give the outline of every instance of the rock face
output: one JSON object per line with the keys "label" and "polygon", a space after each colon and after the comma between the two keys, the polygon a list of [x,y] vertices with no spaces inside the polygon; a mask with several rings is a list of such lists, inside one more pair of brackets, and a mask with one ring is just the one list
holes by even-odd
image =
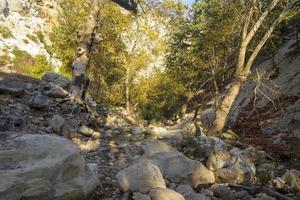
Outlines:
{"label": "rock face", "polygon": [[116,177],[119,184],[121,188],[124,192],[131,191],[145,193],[149,191],[150,189],[155,188],[166,188],[164,180],[162,175],[158,167],[154,165],[151,161],[148,160],[144,160],[127,168],[119,172]]}
{"label": "rock face", "polygon": [[151,190],[150,189],[149,196],[150,196],[152,200],[185,200],[185,198],[180,194],[174,191],[169,189],[156,188]]}
{"label": "rock face", "polygon": [[77,199],[84,199],[95,189],[98,184],[98,179],[95,173],[95,166],[91,164],[86,165],[85,161],[78,148],[70,141],[57,136],[47,135],[19,134],[8,132],[10,133],[0,133],[0,156],[1,160],[0,167],[0,194],[1,200],[36,199],[70,200]]}
{"label": "rock face", "polygon": [[31,98],[29,102],[29,106],[32,108],[39,109],[44,109],[44,110],[49,108],[50,100],[47,96],[40,94],[36,93],[38,94],[34,94]]}

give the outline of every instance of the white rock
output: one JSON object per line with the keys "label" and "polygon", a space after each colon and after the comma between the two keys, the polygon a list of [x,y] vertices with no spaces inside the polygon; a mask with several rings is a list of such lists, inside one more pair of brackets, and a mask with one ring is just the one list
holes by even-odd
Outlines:
{"label": "white rock", "polygon": [[13,133],[3,134],[1,132],[0,137],[1,148],[0,155],[2,162],[0,162],[0,193],[1,199],[10,200],[19,200],[24,198],[35,199],[59,199],[68,200],[85,198],[95,189],[98,184],[98,179],[96,174],[94,165],[86,165],[85,161],[78,148],[70,141],[61,137],[50,135],[17,134]]}
{"label": "white rock", "polygon": [[150,196],[152,200],[185,200],[185,198],[180,194],[174,191],[169,189],[155,188],[150,190],[149,195]]}
{"label": "white rock", "polygon": [[130,191],[135,192],[145,193],[149,191],[150,189],[155,188],[166,188],[164,180],[162,175],[158,167],[148,160],[144,160],[127,168],[119,172],[116,177],[119,185],[124,192]]}

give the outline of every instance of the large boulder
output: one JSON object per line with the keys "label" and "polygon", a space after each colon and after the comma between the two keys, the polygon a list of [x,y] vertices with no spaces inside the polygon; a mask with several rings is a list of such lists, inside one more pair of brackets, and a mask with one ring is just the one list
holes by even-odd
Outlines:
{"label": "large boulder", "polygon": [[42,78],[43,81],[47,82],[52,83],[61,87],[65,89],[67,89],[70,85],[70,80],[65,77],[53,72],[49,72],[45,74]]}
{"label": "large boulder", "polygon": [[170,146],[160,141],[154,140],[147,140],[142,144],[142,148],[145,154],[144,156],[137,161],[138,162],[145,160],[151,160],[154,165],[158,166],[163,176],[169,180],[174,183],[183,184],[188,184],[193,187],[197,187],[200,183],[201,184],[213,183],[215,180],[214,173],[206,168],[201,162],[194,160],[190,159]]}
{"label": "large boulder", "polygon": [[84,159],[79,150],[72,142],[64,138],[52,135],[19,134],[10,132],[8,133],[0,133],[0,191],[0,195],[1,199],[9,200],[30,199],[35,200],[39,199],[60,200],[65,200],[84,199],[90,195],[98,184],[98,179],[96,175],[95,165],[91,164],[86,164]]}
{"label": "large boulder", "polygon": [[147,193],[150,189],[157,188],[166,188],[164,179],[158,167],[148,160],[142,160],[142,161],[135,164],[119,172],[116,177],[119,185],[124,192],[130,191],[134,192]]}
{"label": "large boulder", "polygon": [[150,189],[149,196],[150,196],[152,200],[185,200],[185,198],[180,194],[174,191],[169,189],[156,188],[151,190]]}
{"label": "large boulder", "polygon": [[180,184],[188,184],[193,187],[197,187],[200,183],[201,184],[213,183],[215,180],[214,173],[206,168],[201,162],[194,160],[188,158],[181,153],[177,152],[160,152],[162,153],[157,153],[151,156],[146,157],[151,160],[154,164],[158,166],[163,176],[172,182]]}

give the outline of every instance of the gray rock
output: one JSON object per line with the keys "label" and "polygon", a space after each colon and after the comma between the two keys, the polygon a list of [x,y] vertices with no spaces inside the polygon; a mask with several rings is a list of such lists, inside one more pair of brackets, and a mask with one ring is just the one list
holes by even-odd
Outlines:
{"label": "gray rock", "polygon": [[263,183],[269,183],[267,182],[274,178],[275,165],[272,163],[263,163],[256,166],[257,176],[259,180]]}
{"label": "gray rock", "polygon": [[218,184],[211,186],[210,189],[212,192],[213,190],[214,196],[221,198],[223,200],[230,200],[234,199],[233,196],[233,194],[231,190],[227,187],[223,185],[219,185]]}
{"label": "gray rock", "polygon": [[[222,183],[226,182],[237,183],[251,183],[255,180],[256,169],[254,164],[250,162],[250,161],[247,157],[240,155],[241,156],[232,155],[236,161],[231,165],[223,168],[217,169],[216,174],[218,181]],[[226,161],[223,163],[231,163]],[[228,159],[233,159],[229,157]]]}
{"label": "gray rock", "polygon": [[152,200],[185,200],[185,198],[180,194],[174,191],[169,189],[155,188],[150,190],[149,195],[150,196]]}
{"label": "gray rock", "polygon": [[141,147],[144,153],[145,154],[150,156],[156,154],[156,153],[167,152],[177,152],[177,150],[170,146],[165,143],[158,140],[152,139],[148,139],[150,140],[145,140],[141,145]]}
{"label": "gray rock", "polygon": [[235,193],[234,194],[234,199],[239,200],[251,200],[253,198],[247,191],[243,190]]}
{"label": "gray rock", "polygon": [[11,95],[18,96],[22,95],[24,93],[24,89],[21,85],[14,81],[8,80],[0,80],[0,94],[7,94]]}
{"label": "gray rock", "polygon": [[42,78],[42,80],[46,81],[47,82],[54,83],[54,84],[59,86],[65,89],[67,89],[70,85],[70,80],[65,77],[53,72],[49,72],[45,74]]}
{"label": "gray rock", "polygon": [[119,172],[116,177],[119,185],[124,192],[130,191],[135,192],[147,193],[150,189],[155,188],[166,188],[164,180],[162,175],[158,167],[148,160],[144,160],[131,166]]}
{"label": "gray rock", "polygon": [[207,160],[206,165],[209,170],[215,171],[218,169],[226,167],[231,166],[234,164],[237,159],[237,156],[232,155],[230,152],[226,151],[217,151],[219,152],[215,152],[211,153]]}
{"label": "gray rock", "polygon": [[264,193],[260,193],[255,196],[257,197],[253,199],[255,200],[277,200],[275,198],[271,197]]}
{"label": "gray rock", "polygon": [[190,159],[178,152],[160,152],[162,153],[157,153],[151,156],[145,156],[141,158],[142,160],[146,158],[151,160],[154,164],[158,166],[163,176],[172,182],[179,184],[188,184],[193,187],[197,187],[200,183],[201,184],[213,183],[215,180],[214,173],[206,168],[201,162]]}
{"label": "gray rock", "polygon": [[53,116],[49,121],[50,128],[57,134],[60,134],[63,126],[65,122],[65,119],[61,116],[56,114],[56,115]]}
{"label": "gray rock", "polygon": [[138,126],[136,125],[131,127],[131,132],[134,139],[142,139],[143,137],[143,130],[141,126]]}
{"label": "gray rock", "polygon": [[225,142],[218,138],[209,136],[200,136],[195,138],[198,145],[198,148],[200,155],[207,156],[209,156],[212,152],[225,151],[227,150],[227,147]]}
{"label": "gray rock", "polygon": [[132,199],[135,200],[151,200],[150,196],[143,194],[142,194],[138,192],[134,192],[133,195]]}
{"label": "gray rock", "polygon": [[71,141],[57,136],[51,135],[21,134],[11,133],[5,134],[0,132],[0,144],[1,148],[0,155],[1,160],[0,167],[0,194],[1,198],[6,200],[41,199],[66,200],[81,199],[85,198],[95,189],[98,184],[98,180],[94,165],[86,165],[85,161],[79,150]]}
{"label": "gray rock", "polygon": [[10,123],[5,119],[4,118],[0,118],[0,131],[4,131],[2,132],[7,131],[8,131],[12,128]]}
{"label": "gray rock", "polygon": [[101,133],[98,132],[93,130],[93,129],[90,128],[86,126],[81,126],[79,129],[79,133],[84,136],[89,137],[91,137],[95,139],[99,139],[101,137]]}
{"label": "gray rock", "polygon": [[264,163],[266,161],[266,157],[267,155],[265,151],[258,150],[251,146],[249,147],[244,150],[243,151],[243,155],[247,156],[251,162],[258,164],[260,163]]}
{"label": "gray rock", "polygon": [[187,185],[179,185],[176,189],[176,191],[183,195],[185,199],[186,200],[210,200],[212,199],[204,194],[199,193],[195,193],[193,189],[192,190],[191,186]]}
{"label": "gray rock", "polygon": [[40,94],[34,94],[29,101],[29,105],[31,108],[40,109],[47,109],[49,108],[50,100],[47,96]]}
{"label": "gray rock", "polygon": [[61,98],[65,97],[69,95],[70,94],[61,87],[56,85],[51,85],[47,87],[46,88],[46,89],[44,93],[45,95],[55,98]]}

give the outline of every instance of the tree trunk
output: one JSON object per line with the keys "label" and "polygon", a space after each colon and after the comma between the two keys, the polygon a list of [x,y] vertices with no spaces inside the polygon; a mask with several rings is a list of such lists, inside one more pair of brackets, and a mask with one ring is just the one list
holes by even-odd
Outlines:
{"label": "tree trunk", "polygon": [[89,85],[89,81],[87,73],[87,68],[89,64],[91,53],[95,40],[96,33],[98,26],[98,17],[100,10],[99,0],[91,0],[91,11],[88,17],[86,22],[83,27],[83,29],[78,32],[77,37],[77,48],[76,57],[73,63],[72,68],[72,78],[70,91],[73,96],[79,98],[83,98],[86,92]]}
{"label": "tree trunk", "polygon": [[130,90],[129,75],[129,69],[127,69],[126,72],[125,88],[126,92],[125,90],[126,105],[126,109],[129,114],[130,110]]}
{"label": "tree trunk", "polygon": [[243,81],[241,78],[237,78],[232,84],[229,89],[228,92],[224,98],[221,102],[215,114],[215,119],[212,126],[209,131],[208,135],[218,136],[220,135],[222,130],[226,123],[228,116],[230,110],[235,100],[239,93]]}
{"label": "tree trunk", "polygon": [[252,8],[249,11],[247,20],[244,25],[243,29],[241,46],[240,46],[236,70],[236,79],[232,84],[229,90],[219,106],[216,110],[215,119],[212,126],[209,131],[208,135],[220,136],[225,125],[231,108],[235,100],[239,93],[241,86],[247,79],[251,72],[251,69],[256,58],[263,47],[272,34],[275,29],[279,23],[281,23],[288,10],[290,6],[289,4],[274,21],[270,26],[265,32],[263,36],[260,40],[256,45],[253,51],[246,62],[245,61],[247,50],[249,43],[254,35],[258,29],[262,24],[271,11],[277,4],[280,1],[276,0],[273,0],[267,9],[261,16],[255,24],[248,34],[247,33],[249,22],[248,20],[251,20]]}

